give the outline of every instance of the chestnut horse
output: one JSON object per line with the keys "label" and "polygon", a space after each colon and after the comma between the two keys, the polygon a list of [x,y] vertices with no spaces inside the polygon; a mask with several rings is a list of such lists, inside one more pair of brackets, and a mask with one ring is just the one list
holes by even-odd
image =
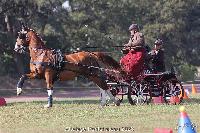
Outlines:
{"label": "chestnut horse", "polygon": [[[67,55],[67,54],[62,55],[63,61],[57,61],[56,58],[57,55],[55,51],[47,48],[44,44],[42,40],[37,33],[33,30],[27,27],[23,27],[19,34],[16,40],[15,49],[16,52],[23,53],[25,48],[29,48],[31,60],[30,58],[30,73],[22,75],[17,85],[17,95],[21,95],[23,84],[26,79],[45,79],[47,85],[48,99],[48,104],[44,107],[52,107],[53,100],[52,96],[53,92],[53,85],[54,81],[58,80],[62,81],[69,80],[73,80],[76,76],[82,75],[92,81],[104,91],[113,100],[116,105],[120,104],[119,100],[114,97],[111,93],[107,86],[105,79],[106,79],[105,75],[105,71],[102,69],[108,68],[120,72],[121,68],[119,64],[114,59],[109,56],[99,52],[79,52]],[[101,102],[102,106],[106,104],[105,98]]]}

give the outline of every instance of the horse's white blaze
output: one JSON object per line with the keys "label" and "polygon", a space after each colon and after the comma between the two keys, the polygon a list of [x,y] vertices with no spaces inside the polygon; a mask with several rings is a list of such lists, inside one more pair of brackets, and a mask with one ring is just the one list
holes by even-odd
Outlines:
{"label": "horse's white blaze", "polygon": [[20,95],[22,92],[22,88],[17,87],[17,95]]}
{"label": "horse's white blaze", "polygon": [[19,49],[19,45],[17,45],[17,42],[16,42],[14,50],[17,51]]}
{"label": "horse's white blaze", "polygon": [[17,42],[16,42],[14,50],[17,52],[17,51],[23,47],[22,45],[18,45]]}

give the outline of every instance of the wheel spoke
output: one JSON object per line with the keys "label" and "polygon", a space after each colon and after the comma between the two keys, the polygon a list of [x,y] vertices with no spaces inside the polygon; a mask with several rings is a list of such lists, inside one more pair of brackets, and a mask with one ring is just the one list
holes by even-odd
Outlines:
{"label": "wheel spoke", "polygon": [[144,98],[141,94],[139,97],[139,98],[141,101],[141,103],[144,103],[146,101],[145,96]]}

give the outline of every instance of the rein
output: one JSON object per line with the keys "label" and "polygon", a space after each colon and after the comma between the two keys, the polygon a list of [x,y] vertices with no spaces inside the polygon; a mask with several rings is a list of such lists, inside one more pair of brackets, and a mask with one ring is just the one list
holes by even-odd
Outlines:
{"label": "rein", "polygon": [[49,62],[41,62],[35,61],[31,61],[30,64],[39,65],[46,66],[50,66],[51,63]]}
{"label": "rein", "polygon": [[[110,72],[116,72],[116,71],[104,68],[94,66],[84,65],[79,63],[75,63],[68,61],[63,61],[63,63],[66,63],[78,66],[79,67],[91,69],[95,69],[100,71],[103,72],[109,71]],[[35,61],[31,61],[30,63],[36,65],[49,66],[52,64],[49,62],[43,62]],[[77,71],[72,69],[66,68],[61,70],[67,70],[75,72],[79,72]]]}
{"label": "rein", "polygon": [[[115,45],[110,47],[120,48],[124,48],[125,47],[135,49],[136,48],[140,48],[142,46],[125,46]],[[88,47],[83,47],[87,49],[87,48],[90,49],[102,48],[103,47],[91,46],[86,46]]]}

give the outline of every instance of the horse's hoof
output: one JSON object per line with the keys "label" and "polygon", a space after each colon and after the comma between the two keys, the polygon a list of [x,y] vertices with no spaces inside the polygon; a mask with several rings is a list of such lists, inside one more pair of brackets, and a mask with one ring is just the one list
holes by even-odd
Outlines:
{"label": "horse's hoof", "polygon": [[103,105],[100,104],[99,107],[99,109],[103,109],[107,106],[109,106],[107,104]]}
{"label": "horse's hoof", "polygon": [[18,88],[17,86],[17,96],[19,96],[22,92],[22,88]]}
{"label": "horse's hoof", "polygon": [[104,107],[108,104],[104,102],[101,102],[99,106]]}
{"label": "horse's hoof", "polygon": [[119,100],[117,100],[116,105],[116,106],[120,106],[121,101]]}
{"label": "horse's hoof", "polygon": [[102,109],[106,106],[99,105],[99,109]]}
{"label": "horse's hoof", "polygon": [[48,104],[47,104],[43,106],[45,107],[43,108],[48,108],[52,107],[52,105]]}

